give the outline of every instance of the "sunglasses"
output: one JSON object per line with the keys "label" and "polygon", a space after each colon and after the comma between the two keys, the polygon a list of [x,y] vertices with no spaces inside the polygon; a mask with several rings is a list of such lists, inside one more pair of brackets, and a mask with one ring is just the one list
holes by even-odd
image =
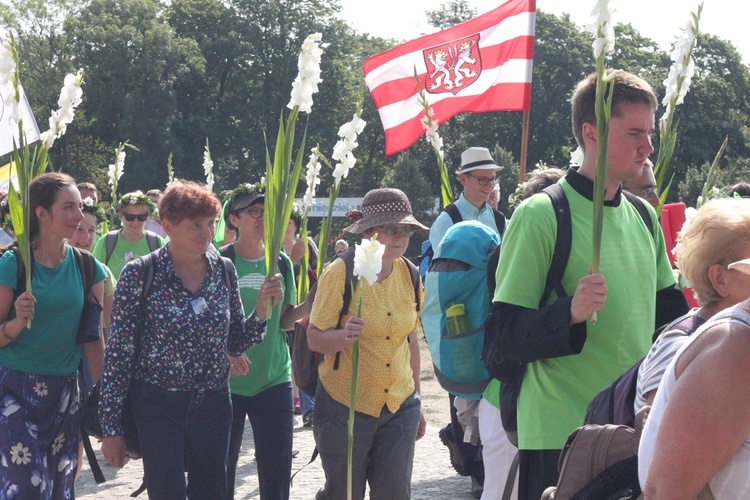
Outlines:
{"label": "sunglasses", "polygon": [[247,209],[238,210],[237,213],[245,213],[249,214],[251,218],[255,219],[259,219],[263,217],[264,211],[264,209],[260,208],[245,208]]}
{"label": "sunglasses", "polygon": [[412,236],[414,232],[411,226],[399,226],[390,225],[386,226],[383,226],[383,232],[389,236],[394,236],[398,235],[405,238],[408,238]]}
{"label": "sunglasses", "polygon": [[124,217],[126,221],[131,222],[137,219],[137,220],[141,222],[145,222],[148,219],[149,215],[147,214],[130,214],[124,213],[123,216]]}

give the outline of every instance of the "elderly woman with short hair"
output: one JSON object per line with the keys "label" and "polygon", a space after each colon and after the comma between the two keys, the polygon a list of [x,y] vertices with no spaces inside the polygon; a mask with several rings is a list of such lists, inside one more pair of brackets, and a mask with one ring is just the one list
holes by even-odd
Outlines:
{"label": "elderly woman with short hair", "polygon": [[[220,208],[219,201],[207,187],[191,182],[177,181],[170,185],[160,203],[163,225],[170,239],[168,244],[145,257],[127,264],[118,282],[113,306],[99,410],[104,434],[103,453],[110,465],[122,467],[125,453],[122,424],[122,407],[127,394],[131,399],[142,450],[146,487],[151,498],[191,498],[224,500],[226,489],[226,466],[232,410],[228,384],[229,370],[228,354],[239,355],[249,346],[260,342],[265,329],[265,308],[257,309],[246,319],[240,299],[237,276],[233,265],[209,250]],[[281,298],[281,285],[277,276],[263,281],[259,292],[263,303],[270,298],[277,303]],[[153,274],[146,298],[141,297],[150,268]],[[185,470],[189,476],[186,489]]]}
{"label": "elderly woman with short hair", "polygon": [[[644,362],[646,373],[639,373],[639,392],[653,405],[641,438],[639,450],[639,477],[646,499],[672,499],[693,498],[710,490],[715,499],[750,498],[750,399],[746,396],[750,390],[750,303],[747,299],[750,295],[750,200],[723,199],[713,201],[702,207],[681,232],[676,254],[680,269],[690,282],[700,306],[694,313],[706,322],[691,336],[665,334],[654,347]],[[649,391],[655,378],[649,374],[658,375],[656,396]]]}

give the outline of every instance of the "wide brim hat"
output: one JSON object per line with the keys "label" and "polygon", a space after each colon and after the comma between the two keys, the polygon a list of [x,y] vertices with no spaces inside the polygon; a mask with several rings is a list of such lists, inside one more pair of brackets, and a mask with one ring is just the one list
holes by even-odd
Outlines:
{"label": "wide brim hat", "polygon": [[488,148],[480,147],[470,147],[461,154],[461,164],[456,174],[460,174],[479,169],[491,169],[495,171],[500,171],[505,167],[496,165],[496,164],[489,151]]}
{"label": "wide brim hat", "polygon": [[343,229],[348,233],[358,234],[373,227],[389,224],[409,224],[415,231],[428,230],[428,227],[419,222],[413,215],[410,203],[407,197],[401,190],[390,188],[370,190],[364,197],[360,211],[352,211],[346,214],[356,222]]}

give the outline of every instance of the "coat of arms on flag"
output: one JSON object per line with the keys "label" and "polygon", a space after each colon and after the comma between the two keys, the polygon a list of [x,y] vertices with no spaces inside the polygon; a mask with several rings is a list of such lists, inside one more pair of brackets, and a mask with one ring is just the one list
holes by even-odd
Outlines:
{"label": "coat of arms on flag", "polygon": [[473,83],[478,79],[482,69],[481,56],[478,43],[480,35],[476,34],[457,40],[423,50],[424,61],[428,71],[422,86],[430,93],[437,94],[447,91],[456,94]]}
{"label": "coat of arms on flag", "polygon": [[385,132],[386,155],[397,153],[410,147],[424,132],[421,121],[425,111],[417,101],[418,89],[415,74],[423,88],[432,95],[430,105],[441,124],[459,113],[480,113],[494,111],[528,111],[530,104],[536,6],[536,0],[507,0],[491,11],[442,31],[415,39],[367,59],[363,67],[366,82],[379,113]]}

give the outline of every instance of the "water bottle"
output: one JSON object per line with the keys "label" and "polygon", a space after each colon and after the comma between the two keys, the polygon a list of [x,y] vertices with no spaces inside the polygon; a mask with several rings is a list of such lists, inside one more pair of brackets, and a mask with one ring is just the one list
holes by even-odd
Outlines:
{"label": "water bottle", "polygon": [[468,321],[465,312],[465,308],[464,304],[461,303],[457,304],[452,304],[446,311],[446,324],[447,334],[452,336],[467,333],[469,329]]}

